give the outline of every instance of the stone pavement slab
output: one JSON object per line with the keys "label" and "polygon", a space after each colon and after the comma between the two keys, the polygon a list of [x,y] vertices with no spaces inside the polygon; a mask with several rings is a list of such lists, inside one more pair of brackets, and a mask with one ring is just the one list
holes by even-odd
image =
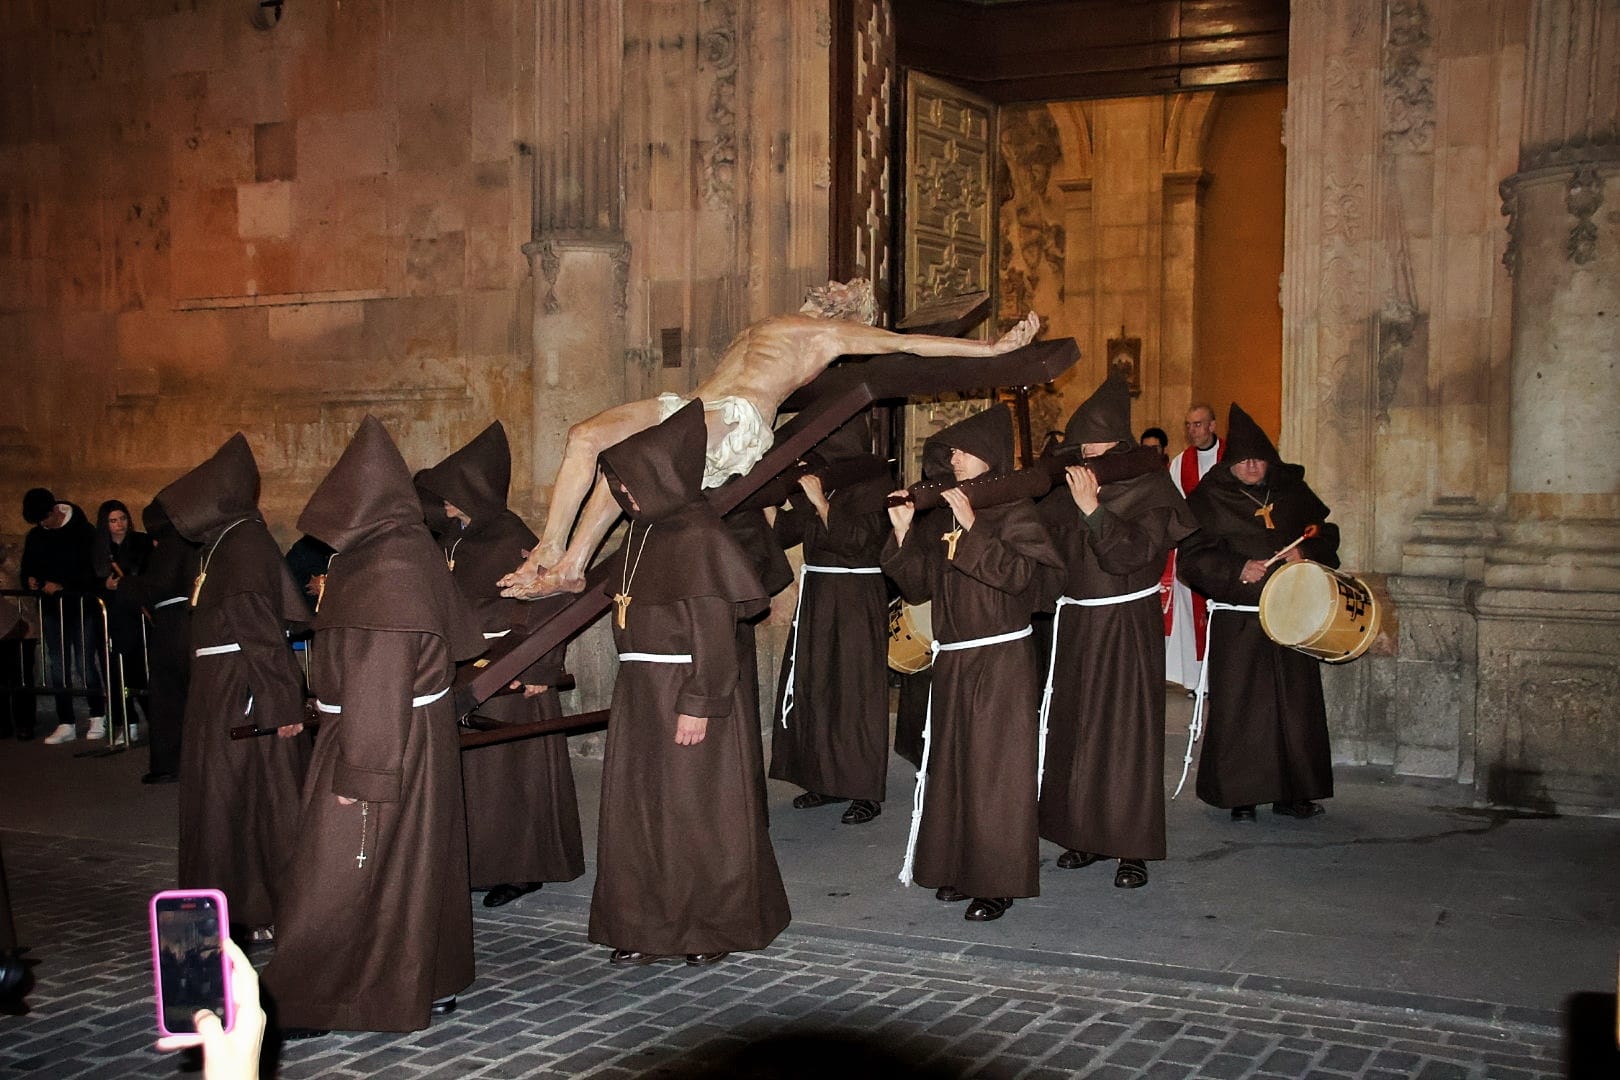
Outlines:
{"label": "stone pavement slab", "polygon": [[[1483,1019],[1132,973],[895,947],[792,930],[770,949],[700,970],[681,965],[615,970],[584,937],[584,910],[564,896],[541,905],[530,898],[497,911],[475,908],[479,975],[457,1012],[420,1033],[336,1036],[289,1046],[280,1065],[283,1077],[592,1077],[827,1074],[1011,1078],[1069,1077],[1250,1078],[1531,1080],[1560,1074],[1560,1037],[1554,1028],[1499,1018]],[[0,1075],[62,1078],[170,1075],[178,1062],[149,1050],[154,1025],[144,919],[145,897],[168,882],[172,854],[161,846],[8,833],[3,836],[23,937],[34,945],[40,981],[29,1017],[0,1019]]]}

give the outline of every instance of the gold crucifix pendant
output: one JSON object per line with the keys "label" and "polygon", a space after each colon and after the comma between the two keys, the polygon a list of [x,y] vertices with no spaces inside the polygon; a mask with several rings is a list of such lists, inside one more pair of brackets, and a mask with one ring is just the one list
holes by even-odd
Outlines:
{"label": "gold crucifix pendant", "polygon": [[958,544],[964,532],[962,526],[957,526],[956,528],[941,535],[941,539],[947,543],[947,559],[953,561]]}
{"label": "gold crucifix pendant", "polygon": [[190,606],[195,608],[199,602],[200,592],[206,578],[206,570],[200,570],[194,581],[190,599]]}
{"label": "gold crucifix pendant", "polygon": [[1274,504],[1269,502],[1259,507],[1252,515],[1263,519],[1264,527],[1268,530],[1273,530],[1275,527],[1271,515],[1274,508]]}
{"label": "gold crucifix pendant", "polygon": [[616,617],[617,627],[622,630],[626,628],[626,617],[627,609],[633,598],[630,594],[620,592],[614,594],[612,599],[617,608]]}

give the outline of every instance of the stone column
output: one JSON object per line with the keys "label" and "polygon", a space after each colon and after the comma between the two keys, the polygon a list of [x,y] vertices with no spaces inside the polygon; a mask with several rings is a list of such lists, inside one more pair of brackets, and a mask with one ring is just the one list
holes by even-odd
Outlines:
{"label": "stone column", "polygon": [[1620,422],[1620,212],[1620,0],[1538,0],[1532,5],[1519,171],[1501,184],[1510,241],[1505,259],[1514,278],[1507,516],[1504,538],[1485,554],[1483,587],[1478,598],[1480,675],[1477,756],[1482,793],[1491,801],[1544,807],[1620,805],[1620,742],[1614,738],[1613,703],[1620,688]]}
{"label": "stone column", "polygon": [[[533,214],[531,240],[522,247],[530,265],[533,409],[531,453],[534,498],[548,504],[569,426],[626,399],[626,326],[631,250],[622,230],[622,89],[623,21],[621,0],[535,0]],[[569,654],[586,709],[606,702],[612,683],[613,661],[600,623]],[[537,531],[542,517],[535,506],[531,519]]]}

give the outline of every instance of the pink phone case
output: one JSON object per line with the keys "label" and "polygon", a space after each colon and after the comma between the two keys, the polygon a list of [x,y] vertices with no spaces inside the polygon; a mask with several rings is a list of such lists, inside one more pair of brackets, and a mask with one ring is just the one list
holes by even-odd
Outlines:
{"label": "pink phone case", "polygon": [[160,941],[157,918],[159,900],[171,899],[208,898],[213,900],[217,909],[222,949],[220,953],[224,991],[224,1015],[222,1019],[224,1030],[229,1031],[234,1027],[235,1005],[231,990],[231,962],[222,945],[229,936],[229,919],[226,897],[221,891],[209,889],[191,890],[166,890],[154,894],[149,903],[150,936],[152,947],[153,977],[159,1035],[191,1036],[195,1032],[172,1032],[165,1024],[159,953]]}

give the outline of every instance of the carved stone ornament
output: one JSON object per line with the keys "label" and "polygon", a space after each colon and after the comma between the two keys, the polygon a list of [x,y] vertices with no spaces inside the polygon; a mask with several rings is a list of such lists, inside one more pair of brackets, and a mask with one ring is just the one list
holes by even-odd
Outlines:
{"label": "carved stone ornament", "polygon": [[1405,361],[1405,351],[1412,343],[1419,313],[1414,305],[1402,299],[1391,299],[1385,303],[1378,320],[1377,394],[1378,419],[1388,421],[1389,409],[1395,398]]}
{"label": "carved stone ornament", "polygon": [[1576,224],[1571,230],[1566,246],[1567,257],[1578,266],[1593,262],[1597,254],[1598,230],[1592,219],[1603,202],[1602,176],[1592,163],[1583,163],[1576,167],[1568,183],[1565,202],[1567,211],[1577,219]]}
{"label": "carved stone ornament", "polygon": [[721,208],[731,205],[735,196],[737,157],[737,122],[735,102],[738,69],[736,13],[734,4],[717,2],[704,5],[714,16],[702,30],[699,42],[700,65],[714,74],[706,116],[711,127],[701,182],[704,204],[710,208]]}
{"label": "carved stone ornament", "polygon": [[1520,266],[1520,239],[1521,225],[1518,213],[1518,188],[1516,176],[1510,176],[1500,182],[1498,190],[1502,202],[1500,214],[1508,218],[1506,230],[1508,234],[1508,242],[1504,250],[1501,261],[1511,277],[1516,277]]}
{"label": "carved stone ornament", "polygon": [[1432,39],[1429,30],[1429,12],[1421,0],[1396,0],[1387,6],[1387,26],[1382,67],[1383,95],[1383,143],[1388,150],[1424,151],[1430,148],[1435,121],[1435,102],[1433,86]]}

